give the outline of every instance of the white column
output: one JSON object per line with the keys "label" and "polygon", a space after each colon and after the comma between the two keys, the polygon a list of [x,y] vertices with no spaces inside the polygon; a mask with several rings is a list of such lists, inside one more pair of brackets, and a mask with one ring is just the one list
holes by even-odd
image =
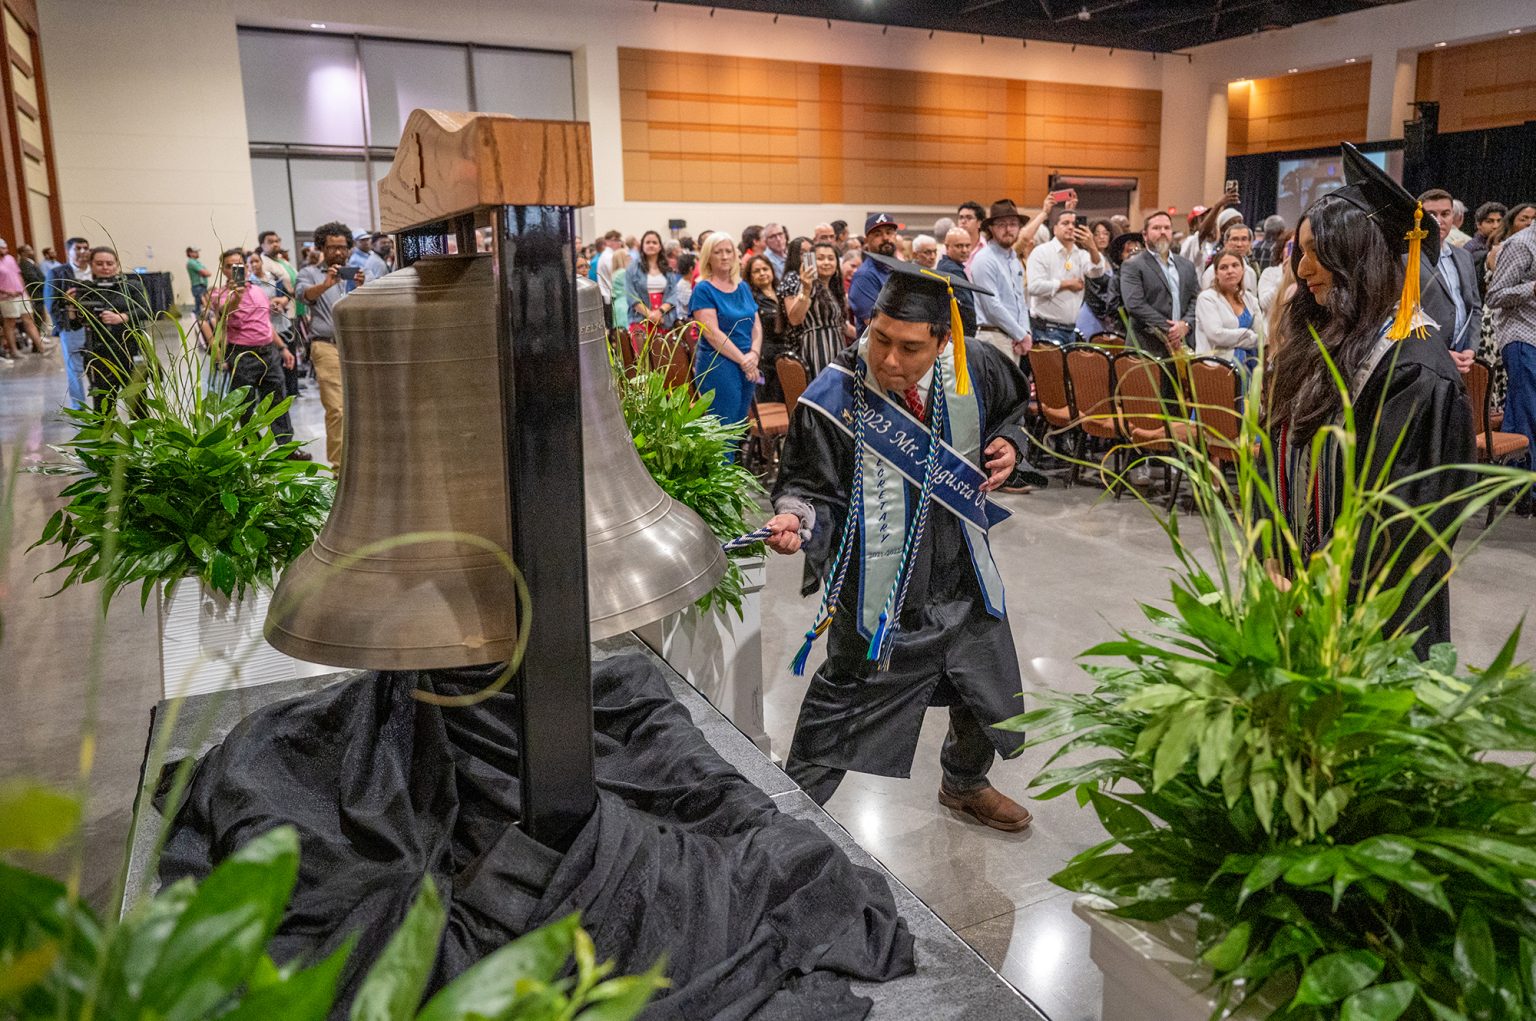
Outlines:
{"label": "white column", "polygon": [[593,218],[592,223],[582,223],[580,232],[585,240],[612,226],[606,220],[606,212],[624,205],[624,177],[617,42],[608,40],[587,43],[575,51],[573,70],[576,84],[576,117],[589,122],[591,127],[594,194],[594,207],[582,215]]}
{"label": "white column", "polygon": [[1367,139],[1373,141],[1403,138],[1403,122],[1412,118],[1412,104],[1416,89],[1417,65],[1417,52],[1411,50],[1401,51],[1391,49],[1372,54],[1370,89],[1367,120]]}
{"label": "white column", "polygon": [[1203,164],[1203,183],[1202,194],[1206,203],[1222,195],[1225,178],[1228,133],[1229,108],[1225,83],[1217,83],[1209,86],[1206,102],[1205,158]]}

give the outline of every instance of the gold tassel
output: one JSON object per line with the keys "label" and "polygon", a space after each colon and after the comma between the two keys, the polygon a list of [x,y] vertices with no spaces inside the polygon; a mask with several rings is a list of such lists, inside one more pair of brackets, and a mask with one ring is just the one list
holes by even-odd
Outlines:
{"label": "gold tassel", "polygon": [[967,364],[965,339],[963,323],[953,287],[944,275],[919,267],[924,274],[945,282],[950,302],[950,314],[951,342],[954,346],[954,359],[956,382],[956,394],[963,396],[969,395],[971,390]]}
{"label": "gold tassel", "polygon": [[1423,212],[1421,203],[1416,206],[1414,217],[1414,227],[1404,236],[1409,241],[1404,285],[1395,319],[1387,333],[1387,337],[1392,340],[1403,340],[1411,334],[1419,338],[1427,338],[1428,332],[1422,318],[1420,271],[1422,259],[1422,242],[1428,232],[1421,227]]}

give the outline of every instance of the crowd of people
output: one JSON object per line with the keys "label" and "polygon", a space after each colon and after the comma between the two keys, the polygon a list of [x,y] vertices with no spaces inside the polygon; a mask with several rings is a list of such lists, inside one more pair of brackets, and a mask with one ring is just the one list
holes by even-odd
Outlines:
{"label": "crowd of people", "polygon": [[[598,283],[609,322],[639,350],[653,334],[693,322],[695,386],[714,393],[714,410],[729,421],[745,418],[753,399],[783,400],[775,369],[783,357],[800,362],[811,380],[864,331],[890,269],[865,255],[873,252],[972,282],[983,290],[956,292],[965,333],[1019,360],[1038,342],[1125,345],[1157,355],[1185,354],[1223,358],[1245,372],[1253,368],[1262,339],[1278,337],[1285,307],[1298,288],[1295,226],[1273,215],[1254,225],[1244,220],[1235,188],[1176,222],[1172,212],[1153,212],[1135,230],[1126,216],[1091,218],[1078,214],[1075,196],[1053,193],[1030,215],[1005,198],[986,207],[970,200],[915,237],[886,213],[871,214],[857,236],[844,221],[819,224],[798,237],[780,222],[746,227],[739,239],[721,231],[666,239],[654,229],[635,238],[611,229],[595,246],[578,246],[577,269]],[[1532,203],[1486,203],[1475,210],[1472,234],[1461,232],[1466,208],[1448,192],[1434,188],[1418,198],[1443,240],[1426,285],[1426,309],[1447,319],[1439,332],[1461,372],[1477,358],[1494,370],[1492,411],[1536,443],[1536,350],[1536,295],[1532,289]]]}

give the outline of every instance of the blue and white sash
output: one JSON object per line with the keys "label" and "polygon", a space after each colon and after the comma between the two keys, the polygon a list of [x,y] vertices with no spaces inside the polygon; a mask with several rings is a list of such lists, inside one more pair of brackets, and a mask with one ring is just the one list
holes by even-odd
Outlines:
{"label": "blue and white sash", "polygon": [[[857,374],[835,363],[821,372],[800,399],[852,438],[862,433],[865,449],[876,456],[863,459],[862,507],[850,507],[849,513],[860,513],[860,633],[866,637],[875,635],[884,602],[903,568],[903,546],[918,512],[904,482],[922,491],[931,433],[928,426],[916,419],[903,404],[878,389],[865,366],[863,429],[855,430]],[[952,350],[946,346],[935,381],[942,379],[947,413],[939,423],[942,440],[930,488],[933,501],[959,519],[987,612],[998,619],[1005,613],[1003,585],[987,541],[987,529],[1011,516],[1007,510],[990,502],[981,487],[988,477],[982,469],[981,394],[974,386],[970,395],[960,397],[955,388]],[[860,339],[857,356],[863,361],[867,348],[867,339]]]}

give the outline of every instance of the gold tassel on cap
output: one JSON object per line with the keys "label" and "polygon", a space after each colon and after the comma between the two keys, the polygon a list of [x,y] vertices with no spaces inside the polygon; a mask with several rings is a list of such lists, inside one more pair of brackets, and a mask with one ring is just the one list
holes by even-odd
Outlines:
{"label": "gold tassel on cap", "polygon": [[967,366],[966,349],[963,323],[953,287],[946,276],[920,267],[921,272],[945,283],[950,305],[951,342],[954,346],[954,359],[956,382],[956,393],[963,396],[971,393],[970,383]]}
{"label": "gold tassel on cap", "polygon": [[1414,227],[1404,236],[1409,241],[1404,285],[1396,316],[1386,335],[1390,340],[1403,340],[1411,334],[1422,339],[1428,335],[1421,304],[1420,266],[1422,261],[1422,240],[1427,237],[1427,232],[1421,225],[1423,216],[1422,203],[1416,206],[1414,217]]}

